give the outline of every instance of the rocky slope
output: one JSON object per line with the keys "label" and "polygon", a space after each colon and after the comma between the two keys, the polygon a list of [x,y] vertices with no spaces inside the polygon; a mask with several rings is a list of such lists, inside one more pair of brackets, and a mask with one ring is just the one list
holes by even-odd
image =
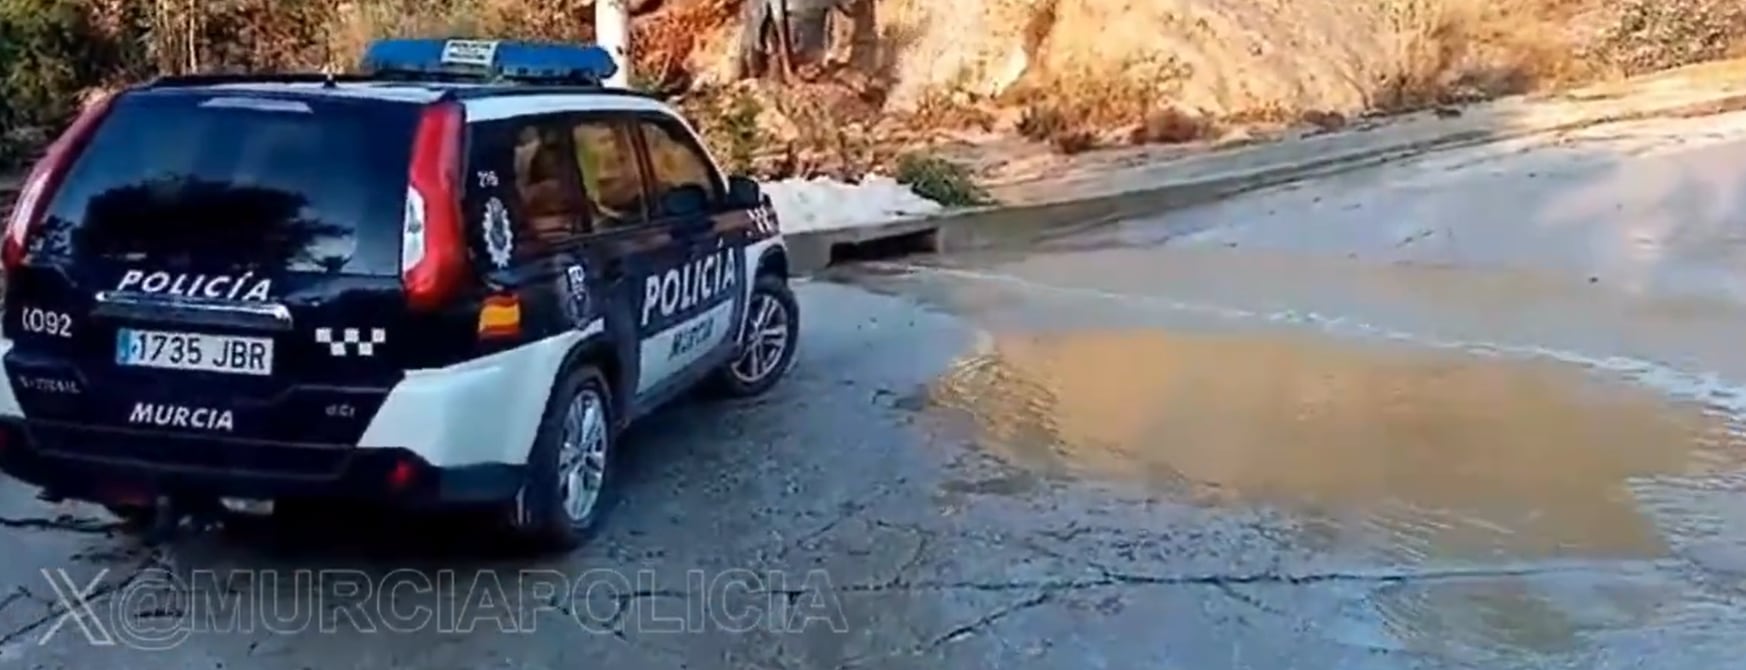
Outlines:
{"label": "rocky slope", "polygon": [[[857,61],[879,82],[886,111],[911,111],[948,101],[960,103],[988,100],[1034,105],[1041,98],[1072,109],[1077,115],[1142,117],[1164,106],[1215,118],[1295,116],[1309,109],[1343,114],[1452,102],[1724,56],[1746,31],[1746,8],[1730,0],[957,0],[870,0],[877,27],[876,52]],[[739,26],[722,25],[698,45],[689,65],[708,82],[732,77],[731,38]]]}

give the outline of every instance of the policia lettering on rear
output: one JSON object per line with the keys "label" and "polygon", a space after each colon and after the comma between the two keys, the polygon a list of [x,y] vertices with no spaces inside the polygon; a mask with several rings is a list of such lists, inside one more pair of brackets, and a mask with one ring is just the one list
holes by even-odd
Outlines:
{"label": "policia lettering on rear", "polygon": [[257,278],[251,273],[245,273],[239,276],[159,272],[148,272],[130,269],[126,271],[115,286],[115,290],[168,295],[182,297],[250,301],[264,301],[269,299],[272,284],[269,278]]}
{"label": "policia lettering on rear", "polygon": [[686,313],[699,306],[710,303],[724,292],[735,288],[741,280],[738,257],[742,250],[736,247],[727,247],[700,258],[645,278],[641,318],[641,327],[647,333],[652,325],[665,324],[677,315]]}

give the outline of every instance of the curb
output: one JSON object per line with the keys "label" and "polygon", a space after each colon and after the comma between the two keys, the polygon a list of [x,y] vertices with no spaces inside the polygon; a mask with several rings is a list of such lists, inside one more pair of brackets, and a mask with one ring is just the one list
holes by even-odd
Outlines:
{"label": "curb", "polygon": [[808,231],[789,234],[791,262],[796,274],[808,274],[843,261],[888,252],[907,253],[982,250],[1006,247],[1021,247],[1130,218],[1164,213],[1286,183],[1367,168],[1438,150],[1469,147],[1611,123],[1658,118],[1688,118],[1746,110],[1746,92],[1721,98],[1655,109],[1601,115],[1530,128],[1465,130],[1422,140],[1352,151],[1304,162],[1266,167],[1241,173],[1062,202],[962,210],[928,218],[903,220],[839,230]]}

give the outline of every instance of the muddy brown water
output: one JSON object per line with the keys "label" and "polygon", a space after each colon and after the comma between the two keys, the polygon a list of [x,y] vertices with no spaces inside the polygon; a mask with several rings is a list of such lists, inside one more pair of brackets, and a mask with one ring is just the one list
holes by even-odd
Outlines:
{"label": "muddy brown water", "polygon": [[1646,482],[1733,470],[1743,441],[1734,422],[1700,407],[1675,405],[1648,390],[1611,383],[1580,369],[1497,358],[1468,357],[1285,335],[1182,334],[1140,330],[997,335],[983,352],[961,359],[929,392],[929,403],[968,414],[977,426],[980,444],[1019,466],[1050,476],[1138,483],[1167,495],[1211,506],[1268,505],[1297,513],[1320,529],[1329,546],[1399,561],[1570,557],[1617,559],[1653,558],[1667,554],[1666,538],[1633,492]]}

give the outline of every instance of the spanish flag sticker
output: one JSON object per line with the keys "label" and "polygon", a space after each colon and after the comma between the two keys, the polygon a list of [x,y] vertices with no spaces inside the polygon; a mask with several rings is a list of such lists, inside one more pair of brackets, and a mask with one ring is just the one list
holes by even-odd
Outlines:
{"label": "spanish flag sticker", "polygon": [[492,295],[485,299],[480,312],[478,324],[478,333],[481,338],[515,337],[520,335],[521,317],[519,297],[513,294]]}

